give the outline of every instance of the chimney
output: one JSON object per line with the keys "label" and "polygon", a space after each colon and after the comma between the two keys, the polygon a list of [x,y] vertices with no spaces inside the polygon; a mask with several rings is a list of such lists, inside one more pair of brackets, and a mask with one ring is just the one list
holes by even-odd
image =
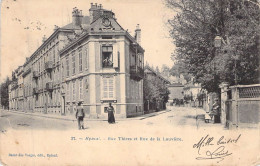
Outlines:
{"label": "chimney", "polygon": [[75,6],[75,8],[73,8],[72,15],[72,21],[73,25],[77,26],[81,26],[82,22],[83,15],[82,14],[82,10],[78,10]]}
{"label": "chimney", "polygon": [[104,12],[102,4],[97,5],[97,4],[96,2],[94,6],[92,2],[91,4],[91,8],[89,9],[90,23],[91,23],[102,16],[103,14],[103,10]]}
{"label": "chimney", "polygon": [[54,25],[54,31],[56,31],[59,27],[56,25]]}
{"label": "chimney", "polygon": [[141,45],[141,30],[139,26],[139,24],[137,24],[135,32],[135,39],[138,44]]}
{"label": "chimney", "polygon": [[44,35],[42,39],[43,44],[47,39],[45,35]]}
{"label": "chimney", "polygon": [[94,16],[96,12],[97,9],[98,11],[96,4],[95,6],[92,2],[91,4],[91,8],[89,10],[90,22],[91,24],[94,20]]}

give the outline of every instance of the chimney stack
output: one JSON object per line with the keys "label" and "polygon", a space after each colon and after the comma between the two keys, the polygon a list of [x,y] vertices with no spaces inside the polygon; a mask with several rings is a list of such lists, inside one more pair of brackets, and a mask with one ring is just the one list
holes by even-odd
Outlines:
{"label": "chimney stack", "polygon": [[59,27],[56,25],[54,25],[54,31],[56,31]]}
{"label": "chimney stack", "polygon": [[103,15],[103,8],[102,4],[97,5],[97,3],[94,4],[94,6],[92,2],[91,4],[91,8],[89,10],[90,21],[91,23],[97,19],[101,16]]}
{"label": "chimney stack", "polygon": [[89,10],[90,22],[91,24],[94,20],[94,14],[97,12],[95,12],[97,9],[96,4],[95,6],[92,2],[91,4],[91,8]]}
{"label": "chimney stack", "polygon": [[137,24],[135,32],[135,39],[138,44],[141,45],[141,30],[139,24]]}
{"label": "chimney stack", "polygon": [[43,44],[47,39],[45,35],[44,35],[42,39]]}
{"label": "chimney stack", "polygon": [[82,22],[83,15],[82,14],[82,10],[78,10],[75,6],[75,8],[73,8],[72,15],[72,21],[73,25],[77,26],[81,26]]}

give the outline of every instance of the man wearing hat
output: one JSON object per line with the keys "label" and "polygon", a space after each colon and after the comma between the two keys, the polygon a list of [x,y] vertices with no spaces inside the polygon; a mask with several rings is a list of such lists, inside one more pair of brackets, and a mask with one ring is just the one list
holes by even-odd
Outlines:
{"label": "man wearing hat", "polygon": [[83,108],[81,105],[81,101],[80,103],[79,101],[76,113],[76,118],[78,122],[78,126],[79,130],[84,129],[84,123],[83,122],[85,115]]}

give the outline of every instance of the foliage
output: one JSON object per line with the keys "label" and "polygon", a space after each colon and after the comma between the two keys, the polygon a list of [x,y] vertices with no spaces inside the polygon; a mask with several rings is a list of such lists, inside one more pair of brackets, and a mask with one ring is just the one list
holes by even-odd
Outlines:
{"label": "foliage", "polygon": [[191,80],[191,76],[188,72],[187,68],[184,66],[186,66],[185,63],[184,63],[181,61],[177,61],[172,67],[170,70],[171,75],[179,77],[181,75],[183,75],[185,80],[188,82]]}
{"label": "foliage", "polygon": [[163,64],[161,69],[161,73],[160,71],[161,75],[163,75],[165,77],[169,78],[170,74],[169,76],[170,72],[170,69],[167,65]]}
{"label": "foliage", "polygon": [[1,105],[5,107],[6,108],[10,107],[9,106],[9,98],[8,87],[11,82],[9,79],[9,77],[7,77],[5,81],[0,85],[1,101]]}
{"label": "foliage", "polygon": [[[173,59],[177,60],[182,69],[179,69],[178,66],[173,68],[173,71],[185,69],[190,74],[194,76],[196,82],[201,83],[202,87],[211,92],[217,92],[219,89],[219,84],[222,82],[227,82],[231,85],[235,85],[235,80],[237,80],[239,84],[248,84],[259,83],[259,39],[259,24],[260,14],[259,5],[256,0],[173,0],[165,0],[168,7],[178,12],[177,15],[169,21],[171,28],[170,34],[173,39],[176,46],[176,53],[172,55]],[[219,48],[214,47],[214,40],[216,36],[220,36],[222,39],[222,46]]]}
{"label": "foliage", "polygon": [[146,76],[145,75],[143,84],[144,90],[144,100],[151,100],[149,101],[154,102],[158,100],[161,100],[166,103],[167,102],[169,97],[169,93],[170,93],[167,87],[158,77],[154,76]]}
{"label": "foliage", "polygon": [[206,94],[204,93],[198,93],[197,96],[198,101],[202,101],[206,98]]}

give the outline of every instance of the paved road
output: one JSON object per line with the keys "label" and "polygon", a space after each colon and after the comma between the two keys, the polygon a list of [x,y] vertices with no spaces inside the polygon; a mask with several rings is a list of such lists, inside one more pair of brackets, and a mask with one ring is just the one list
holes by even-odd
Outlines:
{"label": "paved road", "polygon": [[[169,112],[164,113],[150,117],[140,120],[132,120],[118,121],[115,125],[110,125],[105,121],[89,121],[85,122],[87,130],[106,129],[116,128],[120,126],[127,128],[129,130],[131,129],[136,130],[136,128],[141,129],[141,128],[146,129],[150,127],[181,127],[179,126],[185,127],[189,127],[198,128],[205,127],[220,126],[220,124],[206,124],[201,118],[204,111],[200,109],[183,107],[171,107]],[[55,129],[53,130],[59,129],[57,130],[77,129],[77,123],[75,120],[74,122],[70,121],[40,117],[22,114],[6,111],[0,111],[0,130],[3,131],[9,128],[15,129],[15,130],[19,129],[23,130],[24,129],[46,129],[50,130]]]}

